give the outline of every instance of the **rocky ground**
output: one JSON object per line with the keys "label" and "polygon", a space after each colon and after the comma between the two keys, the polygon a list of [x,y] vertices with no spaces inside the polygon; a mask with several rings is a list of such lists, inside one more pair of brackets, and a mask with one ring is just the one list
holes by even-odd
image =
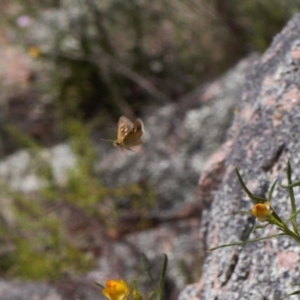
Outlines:
{"label": "rocky ground", "polygon": [[[286,164],[289,159],[293,170],[292,181],[299,181],[299,141],[300,127],[299,123],[300,91],[299,81],[300,47],[299,33],[300,15],[296,15],[274,39],[268,50],[264,54],[252,67],[243,89],[242,96],[238,104],[238,112],[234,119],[225,142],[221,148],[224,158],[224,167],[221,185],[211,199],[210,203],[203,211],[203,216],[200,227],[207,249],[215,246],[239,241],[243,239],[251,239],[271,235],[279,232],[272,225],[251,233],[254,223],[254,218],[247,215],[236,214],[237,210],[250,210],[252,206],[250,199],[245,195],[237,179],[234,168],[238,167],[249,189],[256,195],[266,197],[271,184],[276,180],[281,184],[286,183]],[[178,299],[218,299],[222,300],[247,299],[261,300],[266,299],[281,299],[286,294],[298,289],[291,284],[298,282],[299,276],[299,259],[300,249],[296,242],[288,237],[279,237],[268,240],[237,247],[224,248],[213,251],[206,256],[203,268],[203,275],[197,283],[185,289]],[[291,212],[287,190],[276,186],[271,203],[277,214],[286,220]],[[299,204],[298,188],[294,190],[297,208]],[[219,176],[218,171],[214,176]]]}

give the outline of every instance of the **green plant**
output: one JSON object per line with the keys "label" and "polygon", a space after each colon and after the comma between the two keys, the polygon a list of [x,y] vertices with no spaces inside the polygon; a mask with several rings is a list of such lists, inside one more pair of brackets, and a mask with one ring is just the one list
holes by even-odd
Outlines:
{"label": "green plant", "polygon": [[[163,291],[166,274],[167,266],[168,262],[168,258],[166,254],[163,254],[164,258],[163,262],[160,276],[157,289],[149,294],[147,297],[143,297],[139,291],[136,284],[136,279],[132,284],[130,288],[123,279],[116,280],[108,279],[105,286],[101,285],[103,284],[95,283],[95,284],[102,288],[102,294],[107,298],[111,300],[141,300],[145,299],[149,300],[151,299],[162,300],[163,298]],[[149,268],[147,268],[147,272],[151,280],[153,280],[153,278]],[[143,259],[146,259],[145,255]]]}
{"label": "green plant", "polygon": [[[267,236],[235,243],[225,244],[209,249],[211,251],[222,248],[227,247],[236,246],[240,246],[268,239],[275,238],[281,236],[286,236],[291,238],[300,244],[300,235],[298,229],[297,220],[297,216],[300,212],[300,208],[296,207],[293,187],[300,186],[300,181],[292,182],[292,170],[289,160],[287,163],[287,185],[280,185],[282,188],[287,189],[289,196],[291,212],[290,210],[290,216],[285,220],[279,216],[271,204],[272,202],[272,195],[277,182],[277,180],[272,184],[268,194],[267,198],[260,197],[255,195],[248,189],[241,176],[237,168],[235,170],[239,181],[243,189],[248,196],[253,202],[253,208],[249,211],[240,211],[240,213],[248,214],[255,216],[257,221],[265,223],[264,225],[256,225],[252,231],[264,228],[268,225],[274,225],[279,232],[279,233],[272,235]],[[282,299],[292,295],[300,294],[300,289],[283,297]]]}
{"label": "green plant", "polygon": [[[0,274],[25,279],[57,279],[65,272],[74,274],[87,271],[94,265],[93,246],[98,247],[94,243],[96,233],[89,227],[82,227],[71,234],[69,224],[74,212],[85,220],[84,224],[95,224],[106,230],[108,234],[118,233],[119,227],[119,217],[126,202],[126,208],[139,213],[140,219],[135,228],[143,229],[147,224],[146,217],[149,210],[155,203],[156,199],[155,189],[143,181],[143,185],[131,184],[107,187],[103,182],[104,174],[95,170],[97,157],[89,136],[89,132],[79,120],[70,120],[65,125],[64,130],[69,139],[69,143],[75,158],[74,166],[65,174],[65,183],[58,182],[53,170],[50,153],[42,149],[37,143],[14,127],[8,127],[9,133],[26,148],[29,159],[26,168],[30,174],[35,174],[39,181],[40,187],[34,194],[27,195],[14,191],[5,184],[1,182],[1,196],[5,199],[10,199],[7,205],[2,204],[2,211],[0,215],[0,239],[1,243],[0,260]],[[8,222],[9,218],[7,215],[12,217],[13,222]]]}
{"label": "green plant", "polygon": [[4,207],[4,216],[9,212],[14,224],[6,221],[2,225],[6,230],[0,232],[1,247],[0,258],[1,256],[0,273],[6,277],[13,277],[26,280],[57,279],[65,272],[72,273],[78,273],[85,272],[91,268],[94,264],[93,258],[85,253],[70,241],[66,237],[65,229],[62,225],[57,215],[47,207],[40,197],[34,196],[25,196],[17,192],[12,191],[5,185],[1,183],[1,197],[5,197],[11,199],[9,204]]}

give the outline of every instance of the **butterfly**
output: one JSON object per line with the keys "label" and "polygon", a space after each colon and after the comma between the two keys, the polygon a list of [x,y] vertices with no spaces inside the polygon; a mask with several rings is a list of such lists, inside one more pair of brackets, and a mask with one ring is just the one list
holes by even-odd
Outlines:
{"label": "butterfly", "polygon": [[141,138],[144,132],[144,126],[142,120],[138,118],[133,124],[129,119],[124,116],[121,116],[118,122],[118,131],[116,140],[113,141],[113,146],[115,147],[119,146],[123,151],[124,147],[125,149],[133,151],[131,147],[140,145],[144,143],[144,142]]}

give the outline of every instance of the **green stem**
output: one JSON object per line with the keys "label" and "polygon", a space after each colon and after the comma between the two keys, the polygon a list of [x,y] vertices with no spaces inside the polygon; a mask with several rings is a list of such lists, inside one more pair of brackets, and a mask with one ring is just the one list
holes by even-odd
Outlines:
{"label": "green stem", "polygon": [[289,229],[285,224],[283,229],[282,227],[283,230],[286,234],[287,235],[291,237],[299,244],[300,244],[300,236],[294,232]]}
{"label": "green stem", "polygon": [[163,289],[165,281],[166,271],[167,270],[168,258],[166,254],[163,254],[164,256],[163,266],[162,269],[159,282],[159,286],[156,300],[162,300],[163,293]]}

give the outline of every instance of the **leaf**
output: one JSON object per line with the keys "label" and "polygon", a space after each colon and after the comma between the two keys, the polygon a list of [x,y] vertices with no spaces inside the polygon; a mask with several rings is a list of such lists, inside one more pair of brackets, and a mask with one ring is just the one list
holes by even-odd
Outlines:
{"label": "leaf", "polygon": [[257,196],[253,195],[248,189],[245,184],[237,168],[235,168],[235,171],[237,175],[239,181],[244,191],[245,191],[249,198],[253,200],[255,204],[258,203],[264,203],[268,200],[267,199]]}
{"label": "leaf", "polygon": [[235,168],[235,171],[237,175],[239,181],[243,189],[250,198],[253,197],[253,194],[249,191],[244,182],[242,179],[242,178],[238,170],[238,168]]}
{"label": "leaf", "polygon": [[[290,202],[292,211],[292,215],[295,214],[296,210],[296,207],[294,194],[293,187],[288,187],[290,199]],[[292,178],[292,171],[291,166],[289,160],[287,162],[287,174],[288,184],[291,185],[292,183],[291,176]],[[299,235],[297,225],[297,221],[296,216],[292,218],[291,217],[291,221],[294,232],[298,235]]]}
{"label": "leaf", "polygon": [[276,234],[265,237],[249,240],[243,242],[239,242],[227,244],[225,244],[215,247],[208,249],[208,251],[213,251],[217,249],[233,246],[242,246],[247,244],[264,240],[269,239],[271,238],[285,235],[285,233],[279,233],[281,234]]}
{"label": "leaf", "polygon": [[290,216],[291,217],[287,219],[285,223],[287,224],[289,222],[294,218],[300,213],[300,209],[297,210],[297,211]]}
{"label": "leaf", "polygon": [[256,225],[253,230],[254,231],[257,229],[262,229],[271,224],[269,223],[267,223],[263,225]]}
{"label": "leaf", "polygon": [[280,300],[284,299],[290,296],[300,294],[300,290],[298,290],[296,291],[286,295],[282,298]]}
{"label": "leaf", "polygon": [[104,289],[105,288],[102,284],[95,282],[93,283],[95,284],[101,288]]}
{"label": "leaf", "polygon": [[274,207],[271,207],[272,211],[272,216],[273,216],[275,220],[276,220],[280,223],[279,225],[276,221],[273,223],[279,226],[284,226],[284,222],[283,221],[279,216],[273,208]]}
{"label": "leaf", "polygon": [[271,202],[272,195],[277,182],[277,180],[275,180],[271,187],[270,191],[269,189],[268,198],[269,202]]}
{"label": "leaf", "polygon": [[247,210],[248,211],[244,210],[240,210],[233,213],[236,214],[243,214],[252,215],[251,211]]}
{"label": "leaf", "polygon": [[284,188],[295,187],[300,186],[300,181],[296,182],[295,182],[291,184],[285,185],[280,184],[279,183],[280,187]]}
{"label": "leaf", "polygon": [[159,286],[157,294],[157,300],[162,300],[164,284],[165,280],[166,273],[168,262],[168,256],[166,254],[162,254],[164,255],[164,259],[162,268],[159,282]]}
{"label": "leaf", "polygon": [[140,254],[142,255],[142,260],[143,266],[148,275],[151,280],[152,282],[153,280],[153,278],[151,270],[151,265],[146,255],[145,254],[145,253]]}

